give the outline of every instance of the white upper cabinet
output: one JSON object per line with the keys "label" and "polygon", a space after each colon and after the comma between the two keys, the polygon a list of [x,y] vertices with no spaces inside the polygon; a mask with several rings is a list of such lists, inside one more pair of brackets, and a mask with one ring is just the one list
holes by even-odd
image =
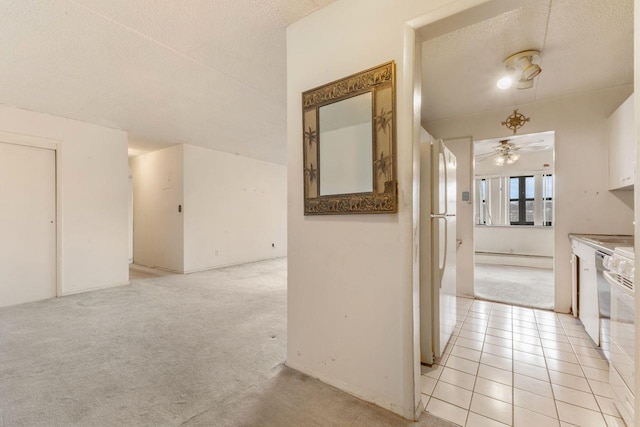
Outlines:
{"label": "white upper cabinet", "polygon": [[634,117],[634,95],[632,94],[608,119],[609,155],[609,190],[624,189],[629,189],[633,188],[635,179],[636,153],[636,147]]}

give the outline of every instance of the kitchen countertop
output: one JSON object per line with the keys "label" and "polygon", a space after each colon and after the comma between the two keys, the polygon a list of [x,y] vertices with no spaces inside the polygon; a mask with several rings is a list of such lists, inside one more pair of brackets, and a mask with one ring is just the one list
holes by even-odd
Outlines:
{"label": "kitchen countertop", "polygon": [[630,235],[609,235],[587,234],[578,234],[570,233],[568,238],[577,240],[605,253],[611,255],[616,247],[634,247],[634,236]]}

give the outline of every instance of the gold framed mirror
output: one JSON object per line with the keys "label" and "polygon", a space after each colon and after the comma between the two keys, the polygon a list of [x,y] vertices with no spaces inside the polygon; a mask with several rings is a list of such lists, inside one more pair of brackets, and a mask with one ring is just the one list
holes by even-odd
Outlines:
{"label": "gold framed mirror", "polygon": [[395,63],[392,61],[302,93],[303,118],[304,214],[310,215],[376,213],[397,213],[395,113]]}

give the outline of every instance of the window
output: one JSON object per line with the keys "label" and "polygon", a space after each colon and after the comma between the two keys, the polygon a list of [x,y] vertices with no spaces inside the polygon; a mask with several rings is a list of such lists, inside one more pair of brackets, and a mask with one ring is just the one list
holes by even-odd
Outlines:
{"label": "window", "polygon": [[533,176],[519,176],[517,177],[510,177],[510,193],[509,216],[511,225],[534,225],[534,210],[535,184]]}
{"label": "window", "polygon": [[554,177],[550,174],[539,174],[531,173],[530,175],[516,176],[493,176],[477,177],[475,181],[474,196],[474,220],[476,225],[496,226],[553,226],[553,217]]}
{"label": "window", "polygon": [[488,211],[487,210],[487,179],[478,180],[479,188],[478,201],[479,199],[478,221],[477,223],[482,225],[487,223],[486,219]]}
{"label": "window", "polygon": [[542,191],[543,205],[543,226],[552,226],[553,200],[553,179],[552,175],[543,175],[542,177],[543,193]]}

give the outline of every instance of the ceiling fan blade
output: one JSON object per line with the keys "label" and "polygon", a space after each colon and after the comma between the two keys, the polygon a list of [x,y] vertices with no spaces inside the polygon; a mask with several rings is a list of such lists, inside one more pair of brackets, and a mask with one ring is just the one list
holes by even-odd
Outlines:
{"label": "ceiling fan blade", "polygon": [[513,140],[513,142],[516,146],[520,148],[525,147],[532,145],[537,144],[544,142],[544,140],[542,139],[535,139],[533,140],[526,140],[519,142],[517,141],[519,140]]}
{"label": "ceiling fan blade", "polygon": [[475,157],[476,161],[483,161],[495,156],[497,154],[495,153],[483,153],[485,154],[476,155]]}

